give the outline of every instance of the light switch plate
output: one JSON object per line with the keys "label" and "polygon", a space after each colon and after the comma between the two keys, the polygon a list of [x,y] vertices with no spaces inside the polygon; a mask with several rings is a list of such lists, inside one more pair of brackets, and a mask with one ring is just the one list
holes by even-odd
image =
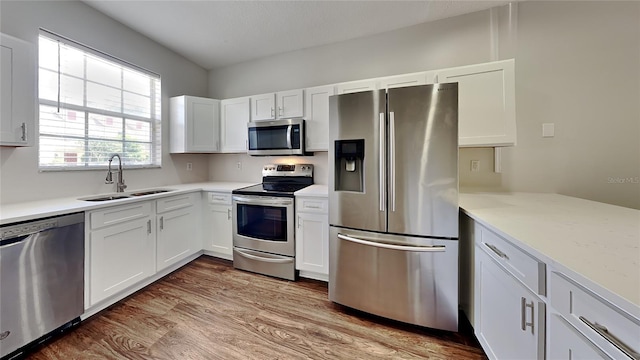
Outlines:
{"label": "light switch plate", "polygon": [[543,123],[542,126],[542,137],[554,137],[555,133],[555,127],[554,123]]}

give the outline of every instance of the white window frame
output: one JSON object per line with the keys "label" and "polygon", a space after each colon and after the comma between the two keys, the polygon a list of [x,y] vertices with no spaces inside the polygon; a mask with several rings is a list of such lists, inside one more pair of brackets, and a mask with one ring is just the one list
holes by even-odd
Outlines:
{"label": "white window frame", "polygon": [[[83,137],[77,136],[41,133],[39,128],[39,146],[41,137],[77,140],[84,141],[85,155],[88,151],[90,141],[97,141],[120,142],[122,151],[117,153],[126,158],[124,150],[127,143],[150,144],[150,162],[143,164],[127,164],[127,160],[123,162],[123,167],[128,169],[143,168],[160,168],[162,157],[161,114],[162,102],[161,79],[160,75],[82,44],[51,32],[40,28],[40,36],[69,46],[104,61],[118,66],[129,71],[134,71],[149,76],[150,80],[155,81],[150,87],[150,116],[148,117],[125,113],[123,97],[120,112],[94,108],[87,106],[87,91],[83,95],[83,105],[65,103],[39,98],[39,106],[47,106],[84,113],[85,129]],[[119,140],[89,137],[89,120],[90,114],[102,115],[122,119],[122,135]],[[103,164],[90,164],[86,158],[80,164],[68,165],[43,165],[39,159],[43,154],[40,145],[38,150],[38,166],[40,171],[66,171],[99,170],[106,169],[108,165],[106,157]],[[126,140],[125,119],[146,122],[150,124],[151,138],[150,143],[140,141]],[[86,90],[86,84],[93,82],[87,79],[86,70],[84,76],[75,78],[82,80]],[[126,90],[121,82],[121,87],[112,87],[122,92]],[[60,75],[61,69],[56,73]]]}

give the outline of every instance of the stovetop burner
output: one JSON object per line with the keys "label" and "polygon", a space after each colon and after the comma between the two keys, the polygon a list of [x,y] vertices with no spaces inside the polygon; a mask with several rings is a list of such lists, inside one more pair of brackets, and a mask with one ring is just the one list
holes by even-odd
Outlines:
{"label": "stovetop burner", "polygon": [[294,192],[313,184],[313,165],[309,164],[299,164],[295,165],[265,165],[262,171],[263,179],[263,183],[243,188],[234,190],[232,194],[284,197],[294,197]]}

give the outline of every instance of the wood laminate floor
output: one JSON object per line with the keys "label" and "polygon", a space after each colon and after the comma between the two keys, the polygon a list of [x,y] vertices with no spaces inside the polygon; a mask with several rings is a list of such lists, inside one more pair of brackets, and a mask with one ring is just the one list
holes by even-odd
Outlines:
{"label": "wood laminate floor", "polygon": [[79,327],[32,353],[29,359],[338,359],[486,359],[465,319],[461,319],[461,327],[459,333],[454,333],[411,326],[369,315],[333,303],[328,300],[326,283],[302,279],[294,283],[233,269],[229,262],[203,256],[191,263],[83,322]]}

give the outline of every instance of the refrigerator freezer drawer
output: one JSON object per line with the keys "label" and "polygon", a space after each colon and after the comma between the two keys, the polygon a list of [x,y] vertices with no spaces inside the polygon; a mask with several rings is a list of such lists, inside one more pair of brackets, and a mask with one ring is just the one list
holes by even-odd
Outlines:
{"label": "refrigerator freezer drawer", "polygon": [[353,308],[384,317],[421,326],[452,331],[458,330],[458,240],[441,240],[378,234],[334,227],[330,227],[330,262],[329,297],[331,301]]}

